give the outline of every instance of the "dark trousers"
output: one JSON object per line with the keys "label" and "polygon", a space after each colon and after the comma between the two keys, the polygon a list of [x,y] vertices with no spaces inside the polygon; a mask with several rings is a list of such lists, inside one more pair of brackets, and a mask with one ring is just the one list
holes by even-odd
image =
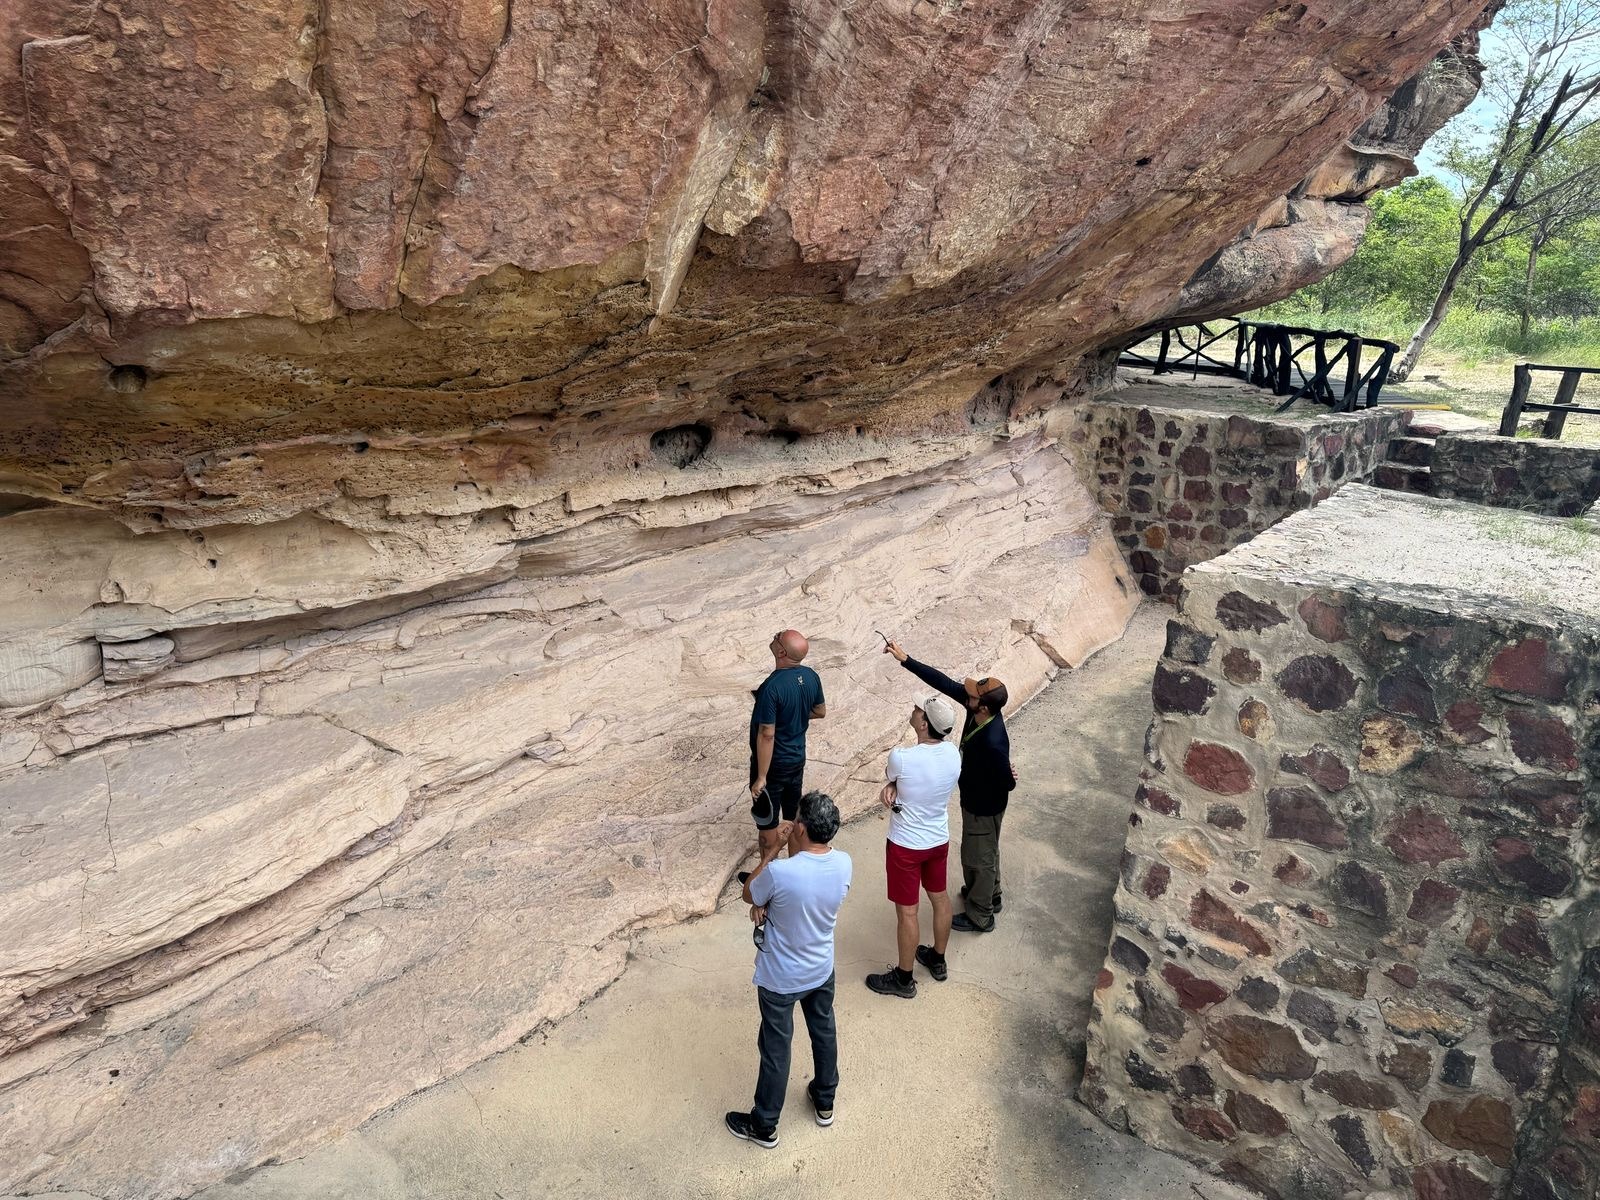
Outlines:
{"label": "dark trousers", "polygon": [[966,891],[965,907],[970,920],[979,925],[989,925],[994,919],[994,905],[1001,892],[999,838],[1004,813],[982,816],[961,808],[962,832],[960,854]]}
{"label": "dark trousers", "polygon": [[760,1068],[751,1116],[752,1124],[762,1130],[776,1129],[783,1106],[789,1079],[794,1005],[798,1003],[804,1016],[811,1041],[815,1075],[811,1088],[819,1108],[828,1109],[833,1105],[838,1082],[836,1025],[834,1015],[835,976],[831,975],[825,983],[810,991],[784,994],[757,987],[761,1018],[758,1040]]}

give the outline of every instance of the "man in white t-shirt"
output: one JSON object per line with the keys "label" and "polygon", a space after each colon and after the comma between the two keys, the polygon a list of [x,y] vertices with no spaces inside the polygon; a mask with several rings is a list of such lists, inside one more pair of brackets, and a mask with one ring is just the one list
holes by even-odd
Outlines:
{"label": "man in white t-shirt", "polygon": [[[891,750],[887,767],[888,782],[880,792],[880,801],[892,812],[886,847],[888,894],[896,909],[898,962],[883,973],[867,975],[866,986],[878,993],[909,999],[917,994],[912,972],[913,957],[927,968],[937,982],[947,979],[945,955],[952,923],[952,912],[946,882],[949,837],[948,807],[962,768],[958,748],[947,740],[958,716],[953,702],[935,694],[913,708],[909,723],[917,738],[916,745]],[[926,890],[933,911],[934,945],[918,945],[920,890]]]}
{"label": "man in white t-shirt", "polygon": [[838,1081],[837,1038],[834,1016],[834,932],[838,913],[852,880],[852,863],[848,854],[830,846],[841,820],[832,798],[815,790],[802,796],[788,836],[789,858],[776,860],[781,841],[763,847],[761,862],[745,883],[744,898],[752,905],[751,917],[760,932],[754,977],[761,1015],[758,1043],[760,1066],[753,1108],[748,1112],[728,1112],[724,1122],[733,1135],[769,1149],[778,1145],[777,1127],[788,1085],[794,1006],[798,1003],[804,1015],[813,1050],[814,1076],[806,1090],[819,1126],[831,1125]]}

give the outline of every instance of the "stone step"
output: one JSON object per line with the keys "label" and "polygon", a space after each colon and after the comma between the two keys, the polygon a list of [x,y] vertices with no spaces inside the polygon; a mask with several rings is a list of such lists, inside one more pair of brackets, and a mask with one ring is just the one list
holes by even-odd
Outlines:
{"label": "stone step", "polygon": [[1411,466],[1390,462],[1381,464],[1375,469],[1371,481],[1373,486],[1395,491],[1422,494],[1432,494],[1432,475],[1427,466]]}
{"label": "stone step", "polygon": [[1388,446],[1388,458],[1391,462],[1420,467],[1425,467],[1431,464],[1435,442],[1432,438],[1413,436],[1404,436],[1392,440]]}

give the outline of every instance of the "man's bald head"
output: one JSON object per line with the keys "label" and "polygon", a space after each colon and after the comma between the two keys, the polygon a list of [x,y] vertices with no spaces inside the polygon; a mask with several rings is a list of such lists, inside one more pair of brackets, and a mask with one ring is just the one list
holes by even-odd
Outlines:
{"label": "man's bald head", "polygon": [[790,661],[797,663],[803,661],[809,649],[808,640],[798,630],[787,629],[775,636],[774,648],[782,652],[783,656]]}

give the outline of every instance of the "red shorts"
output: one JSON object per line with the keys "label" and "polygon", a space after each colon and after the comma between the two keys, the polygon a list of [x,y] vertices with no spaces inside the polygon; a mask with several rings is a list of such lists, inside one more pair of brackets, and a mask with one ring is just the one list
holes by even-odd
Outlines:
{"label": "red shorts", "polygon": [[886,841],[886,866],[888,899],[896,905],[916,906],[920,899],[919,888],[925,889],[931,894],[943,892],[947,889],[946,874],[949,844],[945,843],[933,848],[922,850],[907,849],[891,841]]}

